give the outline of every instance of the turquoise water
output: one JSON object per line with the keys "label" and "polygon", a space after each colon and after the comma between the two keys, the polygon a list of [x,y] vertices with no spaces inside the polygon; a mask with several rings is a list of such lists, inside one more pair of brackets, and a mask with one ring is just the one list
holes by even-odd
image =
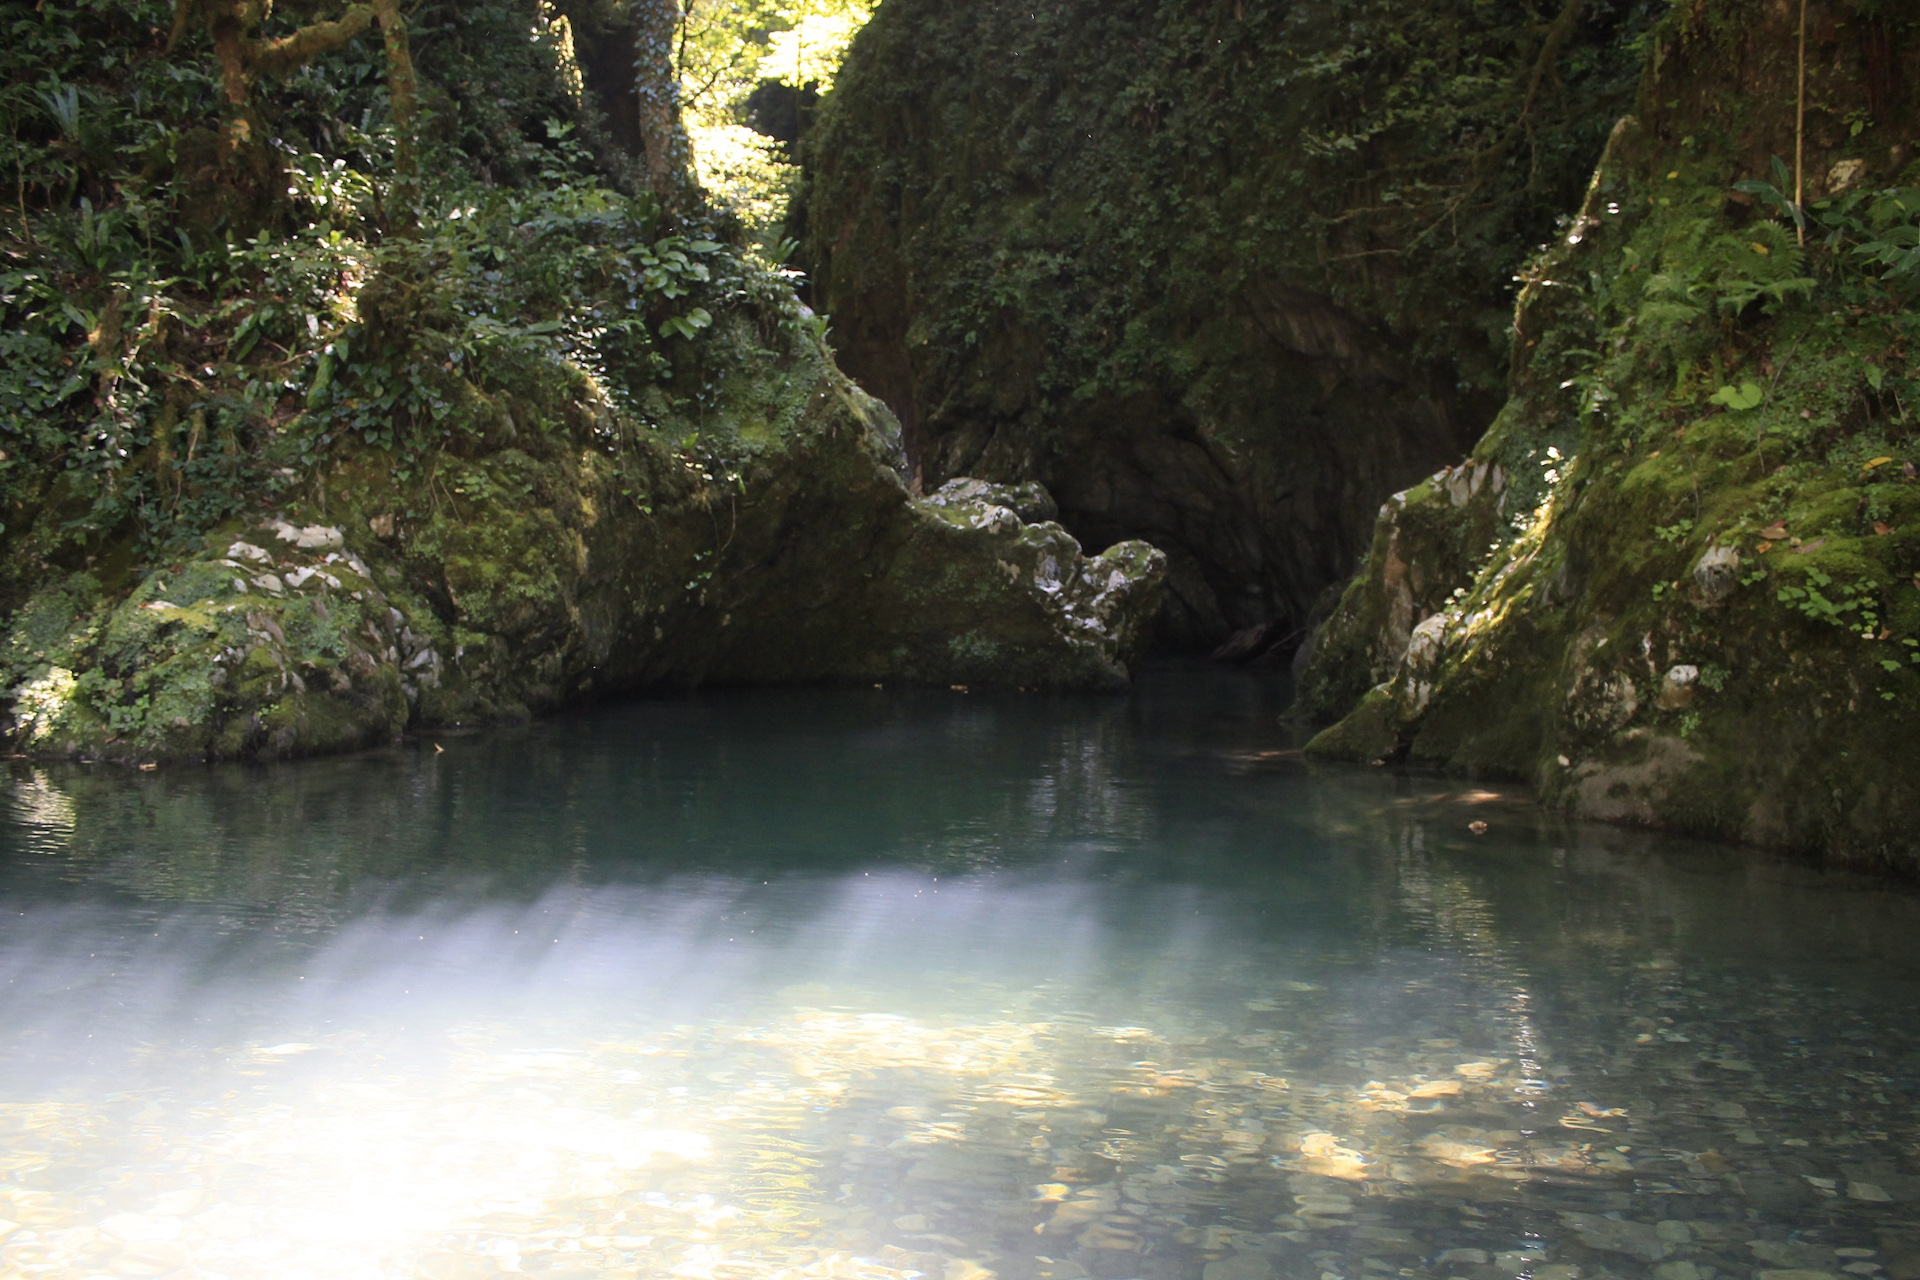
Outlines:
{"label": "turquoise water", "polygon": [[1920,903],[1909,891],[1723,849],[1549,820],[1516,795],[1386,770],[1310,768],[1276,720],[1285,691],[1246,673],[1162,668],[1125,699],[881,690],[730,693],[639,703],[352,759],[154,773],[13,764],[0,831],[0,1277],[868,1277],[1269,1280],[1920,1277]]}

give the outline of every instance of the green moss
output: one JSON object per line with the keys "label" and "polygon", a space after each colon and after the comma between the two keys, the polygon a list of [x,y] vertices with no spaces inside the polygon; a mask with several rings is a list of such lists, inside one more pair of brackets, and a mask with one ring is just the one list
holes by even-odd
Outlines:
{"label": "green moss", "polygon": [[[1800,251],[1791,231],[1729,197],[1727,181],[1791,136],[1791,120],[1723,81],[1727,65],[1701,54],[1680,14],[1662,31],[1658,121],[1619,129],[1571,233],[1527,270],[1515,327],[1524,345],[1508,407],[1475,455],[1505,459],[1517,478],[1537,477],[1538,503],[1514,503],[1514,528],[1477,568],[1468,591],[1439,611],[1440,643],[1406,648],[1382,690],[1368,695],[1328,740],[1376,740],[1384,723],[1410,759],[1531,779],[1547,799],[1589,816],[1654,824],[1836,859],[1913,869],[1920,851],[1906,808],[1920,801],[1920,782],[1904,749],[1920,722],[1920,487],[1911,478],[1920,442],[1906,396],[1920,384],[1909,356],[1920,331],[1912,281],[1883,277],[1844,252]],[[1354,655],[1380,639],[1385,557],[1375,555],[1338,616],[1355,635],[1327,652],[1328,682],[1369,678]],[[1817,175],[1852,145],[1823,112],[1810,126]],[[1773,11],[1755,12],[1741,39],[1761,43],[1786,33]],[[1816,205],[1816,217],[1842,219],[1847,205]],[[1865,55],[1843,42],[1837,64]],[[1832,221],[1837,244],[1854,233]],[[1672,103],[1692,104],[1682,125]]]}
{"label": "green moss", "polygon": [[1044,483],[1058,497],[1064,524],[1092,544],[1137,536],[1165,549],[1176,562],[1165,639],[1208,649],[1231,632],[1282,617],[1302,623],[1323,588],[1351,572],[1380,499],[1466,449],[1496,407],[1506,368],[1511,274],[1577,196],[1610,123],[1630,102],[1635,38],[1660,6],[1625,0],[1586,3],[1567,31],[1510,5],[1352,1],[1309,7],[1076,0],[1043,8],[890,0],[860,34],[812,135],[802,216],[815,305],[831,314],[846,367],[902,414],[914,466],[929,491],[955,475]]}
{"label": "green moss", "polygon": [[1346,716],[1311,739],[1304,750],[1310,757],[1359,763],[1375,763],[1397,757],[1403,749],[1399,710],[1393,698],[1383,687],[1367,692]]}

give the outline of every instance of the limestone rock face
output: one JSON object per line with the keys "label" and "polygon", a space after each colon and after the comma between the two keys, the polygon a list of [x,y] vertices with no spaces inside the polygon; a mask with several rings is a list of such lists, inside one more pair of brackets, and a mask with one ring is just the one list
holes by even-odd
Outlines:
{"label": "limestone rock face", "polygon": [[903,681],[1084,689],[1123,685],[1157,608],[1166,557],[1142,542],[1123,543],[1091,557],[1056,523],[1044,489],[957,483],[926,501],[912,497],[894,467],[897,429],[886,409],[847,382],[818,348],[800,349],[775,382],[803,410],[731,474],[641,435],[617,453],[593,445],[613,412],[583,380],[567,403],[515,405],[521,419],[549,418],[549,428],[444,465],[455,503],[419,501],[374,467],[342,474],[327,523],[269,516],[210,538],[200,553],[115,591],[85,572],[48,582],[12,615],[0,651],[17,747],[33,752],[143,761],[311,754],[384,743],[404,731],[523,718],[596,692],[710,682]]}
{"label": "limestone rock face", "polygon": [[[1920,732],[1920,506],[1912,421],[1872,388],[1916,371],[1903,351],[1915,334],[1913,281],[1799,251],[1791,227],[1752,209],[1727,183],[1793,147],[1792,113],[1756,109],[1794,74],[1771,51],[1791,33],[1790,15],[1757,2],[1736,6],[1742,21],[1709,34],[1678,10],[1654,36],[1659,82],[1644,118],[1622,120],[1569,229],[1524,274],[1514,325],[1520,352],[1509,402],[1467,463],[1398,496],[1381,512],[1370,556],[1317,638],[1301,688],[1303,711],[1334,722],[1309,747],[1310,754],[1356,760],[1398,759],[1530,780],[1546,800],[1582,817],[1654,825],[1839,861],[1909,870],[1920,867],[1920,776],[1906,747]],[[1901,154],[1860,159],[1846,130],[1821,114],[1808,122],[1810,172],[1861,159],[1852,179],[1887,188],[1914,175]],[[1863,102],[1873,50],[1851,35],[1836,41],[1822,91]],[[1793,289],[1768,306],[1748,306],[1743,281],[1792,270]],[[1714,278],[1706,307],[1673,306],[1675,281]],[[1836,319],[1833,290],[1846,289],[1885,322]],[[1640,1241],[1593,1245],[1651,1258]],[[1843,207],[1810,201],[1815,217],[1845,218]],[[1905,43],[1905,65],[1920,71],[1920,44]],[[1911,102],[1899,128],[1920,126]]]}
{"label": "limestone rock face", "polygon": [[[1500,404],[1512,270],[1578,196],[1611,121],[1630,99],[1637,6],[1602,6],[1552,43],[1554,66],[1542,66],[1541,26],[1465,0],[1386,6],[1198,5],[1172,8],[1147,0],[1071,0],[1039,6],[888,0],[860,35],[808,138],[806,193],[796,207],[816,309],[831,315],[844,367],[899,414],[913,474],[929,493],[957,477],[1045,484],[1066,528],[1091,546],[1141,537],[1169,554],[1165,641],[1207,651],[1239,632],[1286,636],[1299,630],[1325,589],[1353,572],[1381,499],[1465,452]],[[1524,151],[1465,158],[1461,138],[1524,137]],[[1468,69],[1457,51],[1474,49],[1471,85],[1446,79]],[[1461,104],[1422,115],[1452,92]]]}
{"label": "limestone rock face", "polygon": [[1019,520],[1037,523],[1058,520],[1058,506],[1043,486],[1032,482],[1017,484],[996,484],[963,476],[948,482],[924,500],[931,507],[943,510],[984,505],[1011,511]]}

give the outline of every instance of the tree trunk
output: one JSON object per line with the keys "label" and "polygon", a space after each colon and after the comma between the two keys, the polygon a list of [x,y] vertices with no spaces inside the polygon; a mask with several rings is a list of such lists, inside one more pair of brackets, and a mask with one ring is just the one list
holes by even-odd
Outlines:
{"label": "tree trunk", "polygon": [[406,23],[399,7],[399,0],[373,0],[373,7],[383,35],[388,74],[391,114],[396,136],[395,179],[390,198],[390,220],[403,229],[413,227],[418,196],[417,88]]}
{"label": "tree trunk", "polygon": [[205,27],[221,68],[224,95],[231,114],[227,143],[229,157],[239,158],[254,141],[251,85],[257,74],[287,73],[350,41],[373,22],[375,11],[363,4],[351,4],[340,19],[313,23],[277,40],[257,40],[253,34],[272,7],[268,0],[176,0],[173,28],[168,45],[170,53],[196,23]]}
{"label": "tree trunk", "polygon": [[634,0],[635,57],[634,72],[639,108],[639,128],[649,185],[667,218],[677,221],[700,210],[701,201],[692,170],[691,151],[681,116],[679,86],[674,50],[681,14],[676,0]]}
{"label": "tree trunk", "polygon": [[626,157],[643,160],[646,149],[640,131],[640,108],[635,72],[636,27],[630,8],[609,13],[609,6],[592,0],[559,0],[555,7],[568,19],[573,37],[575,60],[581,72],[584,94],[603,118],[598,123],[605,129],[608,141]]}

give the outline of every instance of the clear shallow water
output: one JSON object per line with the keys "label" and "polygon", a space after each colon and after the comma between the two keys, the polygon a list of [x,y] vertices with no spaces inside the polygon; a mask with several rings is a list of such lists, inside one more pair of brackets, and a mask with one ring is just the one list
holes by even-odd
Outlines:
{"label": "clear shallow water", "polygon": [[906,1277],[1507,1280],[1920,1277],[1920,902],[1909,892],[1721,849],[1545,820],[1520,799],[1382,771],[1310,769],[1289,754],[1279,692],[1241,673],[1161,670],[1126,700],[883,691],[745,693],[629,706],[362,759],[148,774],[15,766],[0,815],[0,1277]]}

